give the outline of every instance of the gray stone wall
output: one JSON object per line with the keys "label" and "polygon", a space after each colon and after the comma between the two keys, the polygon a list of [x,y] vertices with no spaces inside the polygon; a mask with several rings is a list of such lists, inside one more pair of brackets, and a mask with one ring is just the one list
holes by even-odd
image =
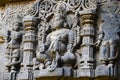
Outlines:
{"label": "gray stone wall", "polygon": [[[120,6],[120,1],[118,0],[112,1],[114,0],[34,0],[28,1],[30,0],[22,1],[9,1],[5,0],[7,1],[3,4],[4,1],[0,2],[0,80],[35,80],[33,79],[40,80],[50,80],[48,79],[56,80],[60,79],[61,80],[76,80],[80,79],[81,80],[120,80],[120,50],[119,52],[120,46]],[[6,70],[6,54],[5,54],[8,48],[12,49],[10,53],[8,49],[8,53],[12,54],[7,56],[8,60],[12,60],[14,64],[7,64],[8,73]],[[17,54],[17,57],[15,56],[12,55]],[[19,62],[19,59],[23,60]],[[3,77],[7,75],[9,77]],[[20,57],[23,53],[22,58]]]}
{"label": "gray stone wall", "polygon": [[[3,32],[5,36],[7,32],[7,30],[12,30],[13,24],[13,23],[16,19],[15,20],[16,14],[20,14],[23,18],[26,14],[26,13],[31,7],[34,1],[23,1],[21,2],[14,2],[8,3],[4,6],[0,6],[0,24],[3,26],[0,26],[1,27],[7,29],[4,31]],[[5,42],[4,44],[0,44],[0,80],[3,80],[3,75],[5,64],[4,66],[4,62],[5,54],[4,56],[7,44]]]}

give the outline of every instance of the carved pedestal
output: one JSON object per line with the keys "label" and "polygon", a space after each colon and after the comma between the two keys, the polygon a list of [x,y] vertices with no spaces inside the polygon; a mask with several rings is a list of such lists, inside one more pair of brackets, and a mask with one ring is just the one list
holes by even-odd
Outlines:
{"label": "carved pedestal", "polygon": [[116,71],[115,73],[116,69],[116,66],[111,64],[107,65],[108,66],[104,65],[101,65],[97,66],[97,67],[95,71],[95,75],[96,79],[101,80],[102,79],[103,80],[107,80],[114,79],[112,80],[116,79]]}
{"label": "carved pedestal", "polygon": [[51,72],[45,69],[39,70],[35,70],[34,73],[34,78],[37,80],[42,80],[40,79],[45,80],[50,80],[50,79],[55,80],[59,79],[62,80],[66,78],[67,79],[73,79],[74,80],[73,76],[75,75],[73,69],[71,68],[64,67],[62,68],[56,68],[56,70]]}

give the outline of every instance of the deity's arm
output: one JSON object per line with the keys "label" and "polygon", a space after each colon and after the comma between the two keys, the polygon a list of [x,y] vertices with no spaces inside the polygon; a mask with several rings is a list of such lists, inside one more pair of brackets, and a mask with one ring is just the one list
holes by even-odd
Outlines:
{"label": "deity's arm", "polygon": [[49,47],[51,42],[50,39],[51,34],[47,34],[49,35],[46,37],[45,48],[46,51]]}
{"label": "deity's arm", "polygon": [[98,38],[97,42],[93,43],[95,44],[93,45],[100,46],[101,43],[103,38],[104,38],[104,31],[102,29],[102,25],[100,25],[98,34]]}
{"label": "deity's arm", "polygon": [[11,40],[11,31],[9,29],[7,32],[7,37],[6,35],[7,42],[10,42]]}
{"label": "deity's arm", "polygon": [[22,42],[23,37],[24,33],[23,31],[19,31],[19,37],[18,35],[19,43],[20,45]]}
{"label": "deity's arm", "polygon": [[74,42],[74,32],[73,31],[69,31],[68,36],[68,43],[67,50],[68,50],[72,51]]}
{"label": "deity's arm", "polygon": [[100,25],[98,35],[98,40],[102,40],[104,36],[104,32],[102,28],[102,25]]}

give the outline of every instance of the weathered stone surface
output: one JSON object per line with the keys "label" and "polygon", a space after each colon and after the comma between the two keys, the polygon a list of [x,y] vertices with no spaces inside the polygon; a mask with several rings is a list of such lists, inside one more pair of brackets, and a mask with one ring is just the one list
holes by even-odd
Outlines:
{"label": "weathered stone surface", "polygon": [[4,6],[9,3],[17,2],[24,1],[33,1],[31,0],[1,0],[0,2],[0,6]]}
{"label": "weathered stone surface", "polygon": [[120,80],[120,49],[120,1],[118,0],[35,0],[1,0],[0,3],[0,80],[59,80],[114,80]]}

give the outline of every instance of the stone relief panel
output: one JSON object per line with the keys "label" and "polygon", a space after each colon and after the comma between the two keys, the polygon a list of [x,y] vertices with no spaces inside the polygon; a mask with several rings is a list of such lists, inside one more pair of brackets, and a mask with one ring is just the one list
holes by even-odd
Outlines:
{"label": "stone relief panel", "polygon": [[[18,2],[20,3],[16,2],[8,4],[5,5],[7,6],[1,6],[0,9],[0,37],[1,35],[0,40],[0,60],[1,58],[0,63],[0,68],[1,66],[0,71],[0,76],[1,76],[0,80],[3,80],[3,75],[4,77],[3,72],[4,72],[6,68],[5,69],[6,57],[5,53],[7,52],[7,48],[8,42],[10,39],[11,41],[10,37],[9,40],[8,39],[9,35],[9,31],[10,33],[14,31],[12,30],[13,26],[13,23],[17,21],[16,17],[18,16],[16,15],[20,15],[22,17],[26,15],[27,10],[29,10],[32,4],[32,0],[31,2],[29,1],[24,1],[22,2]],[[20,50],[17,50],[13,52],[17,55],[16,53],[18,53],[18,54],[19,55],[19,51]],[[15,59],[16,58],[12,59],[11,57],[12,61],[13,63]],[[13,33],[11,34],[15,34],[17,33]],[[17,59],[16,57],[17,61],[20,61]],[[18,56],[18,58],[20,57]]]}
{"label": "stone relief panel", "polygon": [[[99,8],[100,12],[99,13],[99,23],[100,23],[99,27],[99,31],[98,34],[99,32],[98,41],[96,43],[97,46],[100,46],[100,66],[97,67],[96,71],[100,69],[106,70],[104,72],[108,72],[109,75],[114,77],[115,76],[116,76],[117,67],[116,66],[118,63],[117,59],[119,58],[119,50],[116,50],[120,48],[119,43],[120,45],[119,41],[120,43],[119,37],[120,39],[119,31],[120,33],[120,26],[119,22],[120,18],[119,19],[120,15],[119,13],[120,9],[120,5],[117,3],[115,2],[117,1],[106,1],[104,4],[103,2]],[[96,74],[99,75],[101,74]],[[104,65],[104,69],[103,67]],[[100,71],[102,72],[104,71]]]}
{"label": "stone relief panel", "polygon": [[[118,0],[61,0],[37,0],[33,2],[28,2],[13,3],[8,4],[2,9],[1,7],[1,20],[0,31],[1,29],[0,36],[0,43],[5,46],[4,49],[4,60],[5,64],[3,74],[3,80],[41,80],[50,80],[48,79],[57,80],[63,80],[65,79],[70,80],[74,80],[78,79],[83,80],[119,80],[119,75],[120,71],[119,70],[120,60],[119,56],[120,40],[120,1]],[[4,48],[2,46],[0,49]]]}
{"label": "stone relief panel", "polygon": [[[1,18],[0,18],[3,25],[6,26],[6,27],[11,29],[11,28],[13,25],[13,23],[15,19],[16,14],[18,14],[22,16],[22,17],[26,15],[27,9],[28,11],[31,7],[33,2],[31,1],[32,2],[28,1],[24,1],[22,2],[18,2],[20,3],[16,2],[8,4],[4,7],[3,8],[3,9],[1,13]],[[11,21],[12,21],[12,22],[11,23]]]}

